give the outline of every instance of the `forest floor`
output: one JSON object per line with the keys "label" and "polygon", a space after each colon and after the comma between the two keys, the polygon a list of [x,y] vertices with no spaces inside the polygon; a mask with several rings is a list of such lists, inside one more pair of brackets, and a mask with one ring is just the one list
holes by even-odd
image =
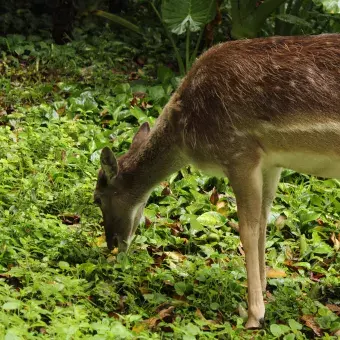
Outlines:
{"label": "forest floor", "polygon": [[0,190],[0,339],[186,339],[309,339],[313,338],[336,339],[340,328],[340,229],[340,181],[331,179],[322,180],[286,170],[283,174],[269,222],[266,248],[268,271],[268,286],[265,294],[266,320],[264,329],[251,331],[244,329],[246,310],[246,274],[244,264],[244,253],[238,234],[235,200],[227,179],[207,176],[192,167],[185,168],[158,185],[153,192],[145,210],[146,221],[140,227],[129,252],[116,255],[107,251],[99,210],[93,203],[93,194],[99,163],[100,149],[109,144],[118,156],[127,150],[139,125],[147,120],[152,125],[179,82],[166,57],[167,51],[160,41],[147,55],[136,43],[105,30],[96,36],[79,32],[76,41],[64,46],[56,46],[50,41],[35,37],[9,36],[0,40]]}

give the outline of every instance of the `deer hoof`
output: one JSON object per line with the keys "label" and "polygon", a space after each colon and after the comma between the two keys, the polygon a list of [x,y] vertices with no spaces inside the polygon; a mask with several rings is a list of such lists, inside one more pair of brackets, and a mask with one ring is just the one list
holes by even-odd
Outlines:
{"label": "deer hoof", "polygon": [[264,318],[257,319],[253,317],[249,317],[247,322],[245,326],[246,329],[256,329],[263,328],[264,326],[264,322],[265,322]]}

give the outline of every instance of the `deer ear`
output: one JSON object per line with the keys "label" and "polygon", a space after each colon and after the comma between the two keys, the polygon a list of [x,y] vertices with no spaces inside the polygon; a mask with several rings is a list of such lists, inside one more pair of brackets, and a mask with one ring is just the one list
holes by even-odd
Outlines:
{"label": "deer ear", "polygon": [[136,147],[134,146],[139,146],[147,137],[150,132],[150,127],[148,123],[146,122],[144,122],[140,127],[138,131],[134,137],[131,146]]}
{"label": "deer ear", "polygon": [[118,172],[118,164],[116,159],[112,151],[109,147],[106,147],[102,150],[100,158],[101,164],[102,169],[108,179],[109,180],[110,180],[116,176]]}

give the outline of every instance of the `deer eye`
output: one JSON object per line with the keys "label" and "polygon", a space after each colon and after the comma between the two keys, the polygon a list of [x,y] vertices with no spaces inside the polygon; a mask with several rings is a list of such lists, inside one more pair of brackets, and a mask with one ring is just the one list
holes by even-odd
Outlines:
{"label": "deer eye", "polygon": [[101,199],[97,196],[95,196],[94,199],[94,203],[99,206],[101,205]]}

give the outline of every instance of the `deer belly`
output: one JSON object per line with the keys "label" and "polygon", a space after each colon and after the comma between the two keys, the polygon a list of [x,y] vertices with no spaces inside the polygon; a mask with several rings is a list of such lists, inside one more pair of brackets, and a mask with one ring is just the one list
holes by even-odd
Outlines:
{"label": "deer belly", "polygon": [[264,158],[263,166],[265,167],[270,166],[268,167],[274,166],[286,168],[299,172],[322,177],[335,178],[340,178],[340,159],[339,155],[332,155],[302,152],[294,152],[280,151],[282,152],[268,153]]}

